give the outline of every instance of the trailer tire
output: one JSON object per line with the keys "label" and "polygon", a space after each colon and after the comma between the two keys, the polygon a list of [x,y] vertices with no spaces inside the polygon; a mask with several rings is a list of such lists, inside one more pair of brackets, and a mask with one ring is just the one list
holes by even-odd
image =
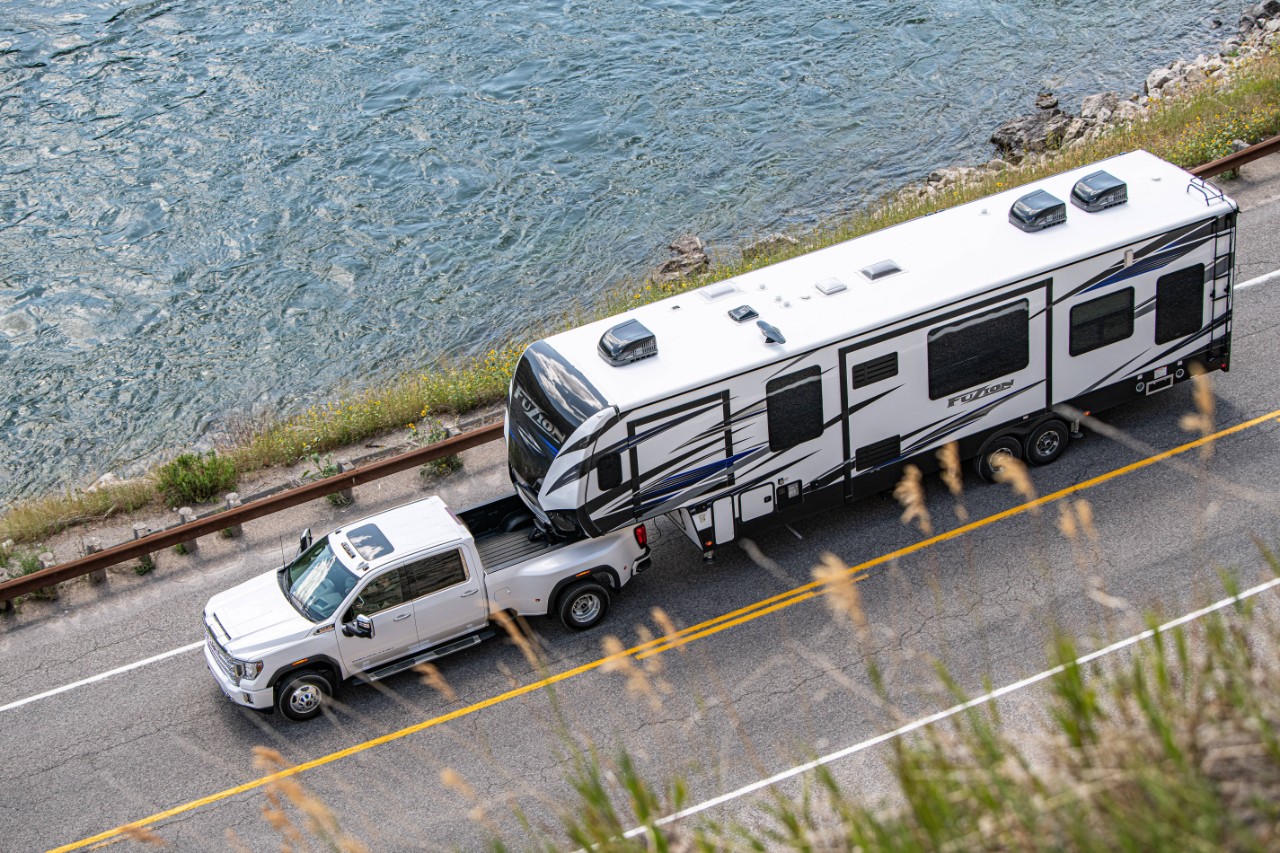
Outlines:
{"label": "trailer tire", "polygon": [[609,609],[610,597],[608,590],[602,585],[592,580],[585,580],[567,587],[561,595],[557,604],[557,613],[562,624],[573,630],[585,630],[595,626],[603,619]]}
{"label": "trailer tire", "polygon": [[1006,434],[989,439],[983,446],[980,452],[974,461],[975,472],[986,482],[997,482],[997,477],[1003,460],[1011,458],[1021,460],[1023,452],[1022,445],[1015,436]]}
{"label": "trailer tire", "polygon": [[1069,440],[1069,432],[1065,424],[1060,421],[1053,419],[1040,424],[1027,435],[1024,444],[1025,459],[1032,465],[1047,465],[1059,458],[1066,450]]}
{"label": "trailer tire", "polygon": [[276,710],[289,720],[299,722],[308,720],[320,715],[331,699],[334,691],[332,682],[323,674],[314,670],[302,670],[285,677],[275,690],[275,700]]}

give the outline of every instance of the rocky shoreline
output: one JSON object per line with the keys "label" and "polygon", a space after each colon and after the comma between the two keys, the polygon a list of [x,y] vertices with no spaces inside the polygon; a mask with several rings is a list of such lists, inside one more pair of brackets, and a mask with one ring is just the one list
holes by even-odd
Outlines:
{"label": "rocky shoreline", "polygon": [[1216,54],[1201,54],[1192,61],[1179,60],[1153,70],[1147,75],[1142,92],[1125,96],[1111,91],[1083,97],[1078,116],[1060,109],[1058,99],[1050,92],[1038,93],[1035,112],[1009,119],[995,130],[990,138],[998,156],[981,165],[943,168],[932,171],[924,181],[904,188],[899,197],[929,198],[955,186],[1028,161],[1042,161],[1060,149],[1067,149],[1092,141],[1114,127],[1142,120],[1164,100],[1182,95],[1206,84],[1224,82],[1232,78],[1235,67],[1242,61],[1280,45],[1280,0],[1266,0],[1246,8],[1239,19],[1238,32],[1224,41]]}

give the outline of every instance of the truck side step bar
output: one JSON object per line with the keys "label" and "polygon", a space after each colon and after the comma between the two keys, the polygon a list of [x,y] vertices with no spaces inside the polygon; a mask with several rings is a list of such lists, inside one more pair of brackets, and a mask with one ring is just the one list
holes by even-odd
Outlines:
{"label": "truck side step bar", "polygon": [[378,668],[364,672],[357,677],[360,681],[375,682],[410,669],[419,664],[431,661],[474,646],[496,635],[496,631],[490,628],[457,639],[443,645],[431,648],[410,657],[397,660]]}

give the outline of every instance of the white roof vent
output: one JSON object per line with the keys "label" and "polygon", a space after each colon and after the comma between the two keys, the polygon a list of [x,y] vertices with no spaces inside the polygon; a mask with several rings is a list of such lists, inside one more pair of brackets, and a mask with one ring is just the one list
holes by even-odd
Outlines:
{"label": "white roof vent", "polygon": [[707,302],[714,302],[732,295],[738,293],[742,292],[737,283],[732,280],[726,281],[706,286],[698,291]]}
{"label": "white roof vent", "polygon": [[902,268],[894,261],[890,259],[886,259],[863,268],[859,272],[870,281],[875,281],[902,272]]}
{"label": "white roof vent", "polygon": [[838,293],[847,289],[847,285],[838,279],[833,277],[815,283],[816,290],[825,295],[831,295]]}

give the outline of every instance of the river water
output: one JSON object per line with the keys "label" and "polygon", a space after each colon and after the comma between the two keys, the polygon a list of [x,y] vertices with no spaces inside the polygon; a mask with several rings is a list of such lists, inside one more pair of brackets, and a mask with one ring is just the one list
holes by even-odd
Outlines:
{"label": "river water", "polygon": [[0,505],[16,497],[132,471],[167,450],[206,445],[238,414],[294,411],[344,386],[358,386],[449,355],[479,353],[623,278],[637,278],[664,257],[668,240],[691,230],[725,253],[770,230],[800,231],[941,165],[989,158],[988,135],[1006,117],[1029,110],[1037,89],[1049,85],[1072,110],[1083,95],[1105,90],[1137,91],[1150,67],[1210,49],[1234,29],[1239,3],[1117,0],[875,0],[514,2],[414,0],[187,0],[183,2],[4,0],[0,21]]}

